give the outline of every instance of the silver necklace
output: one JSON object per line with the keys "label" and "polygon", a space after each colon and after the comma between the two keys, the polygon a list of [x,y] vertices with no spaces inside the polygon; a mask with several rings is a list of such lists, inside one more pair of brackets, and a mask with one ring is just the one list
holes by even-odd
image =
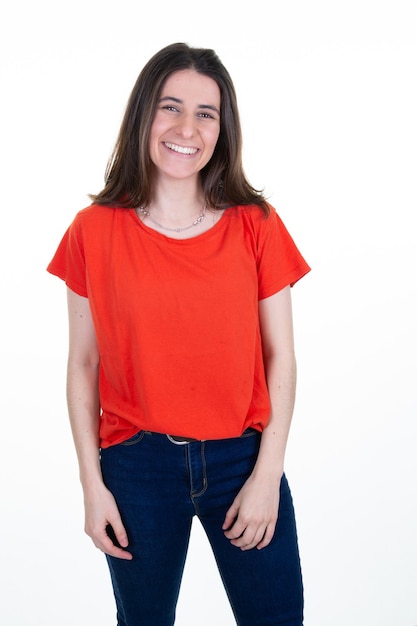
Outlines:
{"label": "silver necklace", "polygon": [[149,219],[153,224],[164,230],[172,232],[176,232],[178,233],[189,229],[198,225],[204,220],[207,204],[204,204],[200,214],[191,224],[185,227],[171,228],[165,226],[159,223],[152,218],[149,211],[143,207],[138,207],[138,211],[144,215],[144,217]]}

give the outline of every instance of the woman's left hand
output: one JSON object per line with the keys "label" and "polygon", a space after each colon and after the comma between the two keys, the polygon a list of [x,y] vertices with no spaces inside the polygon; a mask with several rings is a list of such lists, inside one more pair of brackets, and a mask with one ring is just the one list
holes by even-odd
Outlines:
{"label": "woman's left hand", "polygon": [[274,477],[256,477],[252,474],[241,489],[227,513],[222,528],[225,532],[225,536],[229,539],[233,545],[243,550],[249,550],[253,548],[261,549],[267,546],[272,539],[278,517],[279,501],[279,490],[280,482]]}

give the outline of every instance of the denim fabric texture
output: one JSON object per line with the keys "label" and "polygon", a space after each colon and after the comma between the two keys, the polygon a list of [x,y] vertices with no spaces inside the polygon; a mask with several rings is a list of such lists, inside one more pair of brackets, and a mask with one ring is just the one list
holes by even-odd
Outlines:
{"label": "denim fabric texture", "polygon": [[273,541],[265,549],[243,551],[233,546],[225,537],[222,528],[226,512],[253,469],[259,449],[260,435],[254,431],[246,432],[239,438],[181,444],[173,442],[165,435],[141,431],[129,440],[101,451],[101,463],[104,481],[116,499],[129,539],[129,549],[134,557],[131,562],[107,556],[116,601],[118,626],[172,626],[175,621],[175,612],[189,541],[193,516],[199,517],[210,543],[238,626],[303,626],[303,587],[292,498],[286,477],[281,479],[279,516]]}

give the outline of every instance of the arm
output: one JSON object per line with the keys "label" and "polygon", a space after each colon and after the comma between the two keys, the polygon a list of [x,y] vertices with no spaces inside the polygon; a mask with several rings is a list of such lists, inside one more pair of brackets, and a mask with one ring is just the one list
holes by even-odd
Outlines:
{"label": "arm", "polygon": [[68,289],[69,345],[67,376],[67,398],[69,415],[80,471],[80,478],[84,493],[85,515],[85,530],[99,549],[113,556],[126,559],[132,558],[129,553],[113,544],[106,531],[108,523],[112,526],[119,544],[125,548],[128,544],[127,536],[121,521],[117,506],[112,495],[105,486],[102,478],[99,460],[99,415],[100,411],[98,387],[99,353],[88,299],[80,296]]}
{"label": "arm", "polygon": [[274,533],[279,505],[279,487],[284,468],[284,458],[294,406],[296,382],[296,362],[294,352],[292,313],[290,287],[286,287],[276,294],[259,302],[259,310],[265,368],[271,406],[270,419],[262,434],[261,443],[257,461],[253,471],[227,513],[223,527],[226,537],[230,539],[233,545],[245,550],[255,547],[261,549],[269,544]]}

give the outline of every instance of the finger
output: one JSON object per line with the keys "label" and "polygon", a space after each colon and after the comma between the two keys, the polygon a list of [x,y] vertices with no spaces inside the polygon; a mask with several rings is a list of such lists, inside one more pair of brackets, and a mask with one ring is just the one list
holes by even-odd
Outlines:
{"label": "finger", "polygon": [[104,553],[110,556],[124,560],[133,560],[133,555],[125,549],[115,546],[110,540],[107,542],[103,542],[103,545],[101,549]]}
{"label": "finger", "polygon": [[232,527],[236,520],[238,514],[239,506],[236,504],[234,502],[227,512],[225,518],[222,528],[224,530],[228,530]]}
{"label": "finger", "polygon": [[131,560],[133,557],[133,555],[122,547],[114,543],[114,541],[106,529],[105,532],[93,539],[96,547],[106,554],[118,558],[126,560]]}
{"label": "finger", "polygon": [[260,550],[268,546],[270,543],[274,535],[276,526],[276,523],[272,523],[274,524],[269,524],[262,539],[258,544],[256,547]]}
{"label": "finger", "polygon": [[121,547],[126,548],[129,542],[127,534],[120,517],[117,517],[109,523],[106,529],[107,534],[109,535],[113,542],[117,544]]}
{"label": "finger", "polygon": [[244,532],[240,538],[231,541],[232,544],[237,547],[244,551],[249,550],[257,546],[262,539],[263,539],[265,530],[264,526],[253,528],[248,527]]}
{"label": "finger", "polygon": [[231,527],[227,528],[227,529],[224,533],[227,538],[231,540],[236,540],[241,538],[247,527],[247,525],[242,519],[236,518],[234,522]]}

